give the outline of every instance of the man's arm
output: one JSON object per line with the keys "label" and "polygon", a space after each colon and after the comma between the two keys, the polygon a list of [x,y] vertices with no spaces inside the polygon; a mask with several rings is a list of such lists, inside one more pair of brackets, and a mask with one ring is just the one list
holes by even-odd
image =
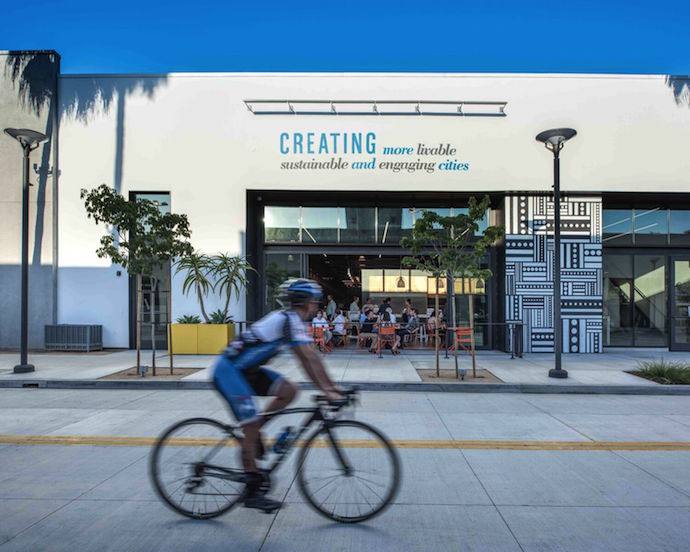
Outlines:
{"label": "man's arm", "polygon": [[304,370],[313,382],[329,399],[334,400],[342,398],[340,391],[336,385],[329,377],[319,355],[314,348],[307,344],[294,346],[293,350],[300,361]]}

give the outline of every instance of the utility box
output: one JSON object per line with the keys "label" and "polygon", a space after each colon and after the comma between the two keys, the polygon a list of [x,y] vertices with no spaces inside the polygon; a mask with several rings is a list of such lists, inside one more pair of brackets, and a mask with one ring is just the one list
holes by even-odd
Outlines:
{"label": "utility box", "polygon": [[61,325],[45,325],[45,348],[49,351],[70,351],[89,352],[103,349],[102,330],[102,325],[59,324]]}

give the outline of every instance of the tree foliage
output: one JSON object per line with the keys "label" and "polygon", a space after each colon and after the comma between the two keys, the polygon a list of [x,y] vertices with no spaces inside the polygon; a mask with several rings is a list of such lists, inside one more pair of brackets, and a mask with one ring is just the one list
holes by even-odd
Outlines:
{"label": "tree foliage", "polygon": [[[238,298],[242,290],[246,288],[248,281],[247,272],[254,269],[243,256],[232,256],[226,253],[214,255],[208,255],[193,250],[191,253],[179,259],[176,264],[176,274],[184,271],[183,291],[186,295],[193,289],[197,297],[203,318],[206,323],[224,323],[217,320],[227,320],[230,301],[233,294]],[[206,312],[204,304],[204,297],[217,291],[224,300],[224,308],[209,316]]]}
{"label": "tree foliage", "polygon": [[109,258],[112,263],[120,265],[131,275],[151,275],[155,269],[160,267],[169,260],[187,255],[194,251],[189,241],[191,232],[186,214],[162,213],[153,202],[143,199],[129,201],[108,186],[103,184],[92,190],[81,189],[80,197],[84,200],[88,218],[93,218],[96,224],[105,224],[111,230],[100,238],[100,246],[95,253],[101,258]]}
{"label": "tree foliage", "polygon": [[487,195],[480,201],[470,196],[468,212],[450,216],[442,216],[432,211],[425,211],[422,217],[416,220],[412,237],[406,237],[401,240],[401,246],[410,250],[410,255],[403,258],[403,265],[430,273],[436,277],[468,277],[486,280],[492,275],[490,268],[481,268],[481,261],[488,248],[503,236],[505,230],[500,226],[488,226],[481,235],[476,236],[479,230],[479,223],[485,218],[485,214],[491,202]]}
{"label": "tree foliage", "polygon": [[248,282],[247,271],[256,271],[245,258],[241,256],[231,256],[227,254],[217,254],[212,257],[212,263],[213,265],[212,274],[215,279],[215,285],[219,293],[225,300],[224,308],[222,312],[223,319],[228,318],[228,313],[230,300],[233,292],[238,299],[241,292],[247,287]]}

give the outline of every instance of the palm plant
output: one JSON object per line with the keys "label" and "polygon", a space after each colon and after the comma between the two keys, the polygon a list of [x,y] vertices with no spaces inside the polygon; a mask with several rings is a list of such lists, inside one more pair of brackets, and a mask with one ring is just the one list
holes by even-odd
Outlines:
{"label": "palm plant", "polygon": [[214,287],[225,300],[224,308],[221,312],[221,318],[225,321],[228,317],[228,312],[231,297],[233,293],[239,298],[240,293],[247,287],[248,281],[247,271],[256,271],[244,257],[240,256],[231,256],[226,253],[214,255],[211,259],[212,268],[210,274],[215,279]]}
{"label": "palm plant", "polygon": [[177,318],[177,323],[180,324],[200,324],[201,320],[198,315],[183,315]]}
{"label": "palm plant", "polygon": [[210,279],[214,269],[214,264],[211,257],[196,251],[194,251],[189,254],[182,257],[176,262],[176,274],[185,270],[186,274],[183,284],[183,292],[186,296],[193,289],[199,303],[203,319],[205,323],[209,323],[209,318],[205,310],[204,303],[204,298],[209,292],[214,290],[215,286]]}

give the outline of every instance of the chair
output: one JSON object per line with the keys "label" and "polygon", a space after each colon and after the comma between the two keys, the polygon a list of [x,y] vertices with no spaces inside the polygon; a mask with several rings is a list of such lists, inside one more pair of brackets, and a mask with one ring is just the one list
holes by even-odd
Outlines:
{"label": "chair", "polygon": [[325,335],[323,326],[315,326],[311,329],[313,329],[314,344],[318,349],[321,345],[321,351],[325,354],[329,353],[331,349],[330,344],[325,342]]}
{"label": "chair", "polygon": [[[471,328],[462,327],[464,328],[455,328],[456,336],[456,341],[459,347],[463,349],[467,354],[471,354],[472,336],[472,332]],[[455,349],[455,343],[450,345],[448,350],[451,351]]]}
{"label": "chair", "polygon": [[404,336],[405,342],[408,345],[419,345],[419,334],[420,328],[418,327],[412,331],[408,334]]}
{"label": "chair", "polygon": [[[427,340],[430,344],[430,348],[434,348],[434,342],[436,329],[430,323],[426,323],[426,330]],[[446,332],[443,328],[439,328],[439,348],[443,349],[445,346],[445,340]]]}
{"label": "chair", "polygon": [[349,344],[349,340],[350,336],[349,332],[350,328],[350,322],[346,321],[344,324],[344,334],[333,334],[335,338],[335,336],[341,338],[340,344],[335,346],[342,347],[347,347]]}
{"label": "chair", "polygon": [[396,328],[394,324],[387,324],[385,323],[380,326],[378,335],[377,344],[377,354],[381,357],[381,348],[382,344],[390,343],[392,347],[393,354],[395,354],[396,343],[397,341]]}
{"label": "chair", "polygon": [[359,325],[356,327],[357,337],[355,352],[356,351],[360,350],[360,346],[362,351],[369,351],[371,346],[373,348],[373,343],[369,346],[367,346],[367,340],[378,340],[378,333],[370,332],[362,332]]}

